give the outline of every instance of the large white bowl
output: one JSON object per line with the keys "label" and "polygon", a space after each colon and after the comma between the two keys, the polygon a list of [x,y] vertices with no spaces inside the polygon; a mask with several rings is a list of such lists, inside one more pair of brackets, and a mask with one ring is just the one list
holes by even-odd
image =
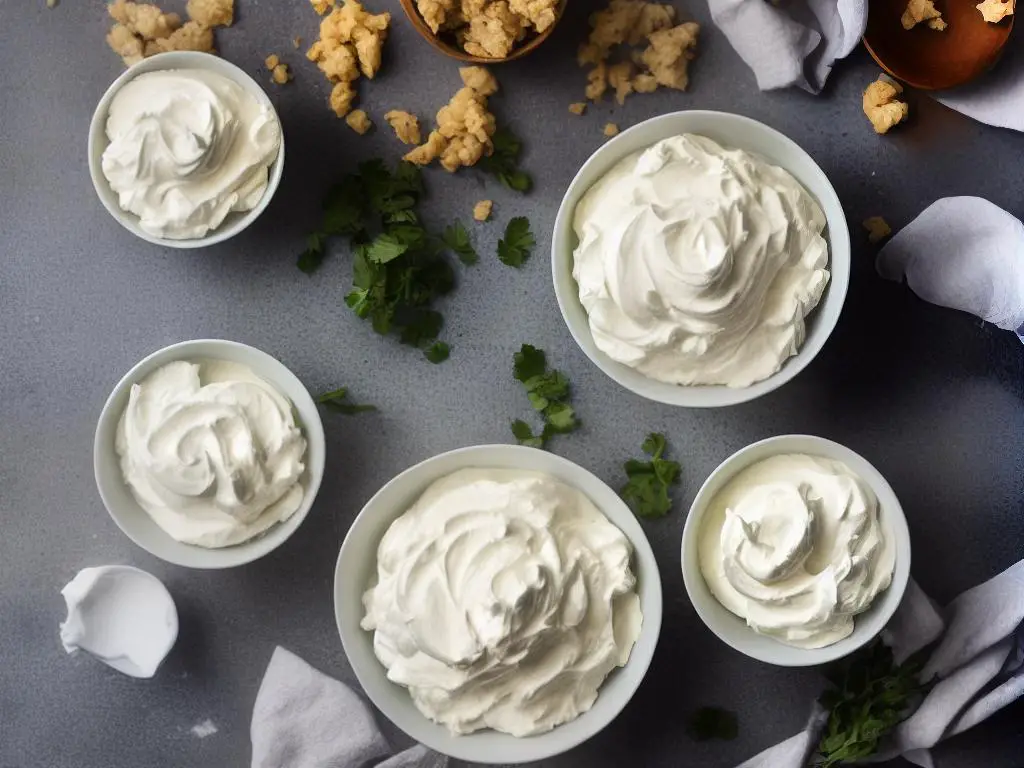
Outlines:
{"label": "large white bowl", "polygon": [[[490,764],[512,764],[547,759],[589,739],[610,723],[630,700],[649,667],[660,631],[662,612],[661,583],[657,564],[644,532],[624,502],[609,487],[591,473],[568,460],[540,450],[510,445],[490,445],[465,448],[436,456],[410,468],[389,482],[367,503],[351,527],[342,545],[335,573],[334,600],[337,625],[349,661],[365,693],[383,714],[412,738],[441,753],[470,762]],[[488,729],[457,737],[424,716],[415,706],[407,689],[388,681],[385,670],[374,654],[372,634],[359,627],[364,614],[362,597],[376,571],[376,555],[379,543],[391,523],[408,509],[431,483],[460,469],[471,467],[515,469],[546,473],[582,491],[612,523],[624,533],[635,548],[634,567],[643,616],[642,630],[625,667],[613,671],[600,688],[594,707],[576,719],[541,735],[520,738]]]}
{"label": "large white bowl", "polygon": [[199,52],[181,51],[163,53],[144,59],[130,67],[111,84],[98,103],[91,120],[88,141],[88,160],[90,175],[99,199],[107,210],[120,224],[139,238],[152,243],[180,249],[192,249],[210,246],[224,241],[241,232],[257,219],[269,204],[281,180],[284,166],[284,137],[282,129],[278,155],[269,168],[268,185],[259,203],[249,211],[230,213],[219,227],[200,238],[184,239],[170,239],[157,237],[140,228],[138,216],[122,209],[102,170],[102,156],[109,143],[105,130],[111,102],[122,86],[139,75],[155,71],[190,69],[203,69],[230,79],[271,110],[280,125],[280,120],[268,96],[252,77],[235,65],[215,55]]}
{"label": "large white bowl", "polygon": [[[822,348],[837,323],[848,288],[850,268],[850,236],[840,200],[823,171],[805,151],[783,134],[757,121],[734,114],[697,110],[665,114],[633,126],[602,146],[585,163],[571,183],[558,210],[552,242],[552,265],[555,293],[565,322],[580,348],[605,374],[634,393],[655,401],[687,407],[716,407],[736,404],[755,399],[785,384],[803,370]],[[681,386],[655,380],[607,356],[596,347],[573,274],[573,252],[579,243],[573,228],[574,211],[583,195],[619,161],[666,138],[686,133],[704,135],[728,147],[755,153],[790,172],[816,199],[826,214],[831,278],[818,307],[807,319],[807,337],[800,350],[771,377],[744,388],[717,386]]]}
{"label": "large white bowl", "polygon": [[[840,444],[818,437],[802,435],[787,435],[770,438],[747,446],[725,460],[707,479],[696,496],[685,523],[682,540],[681,562],[686,591],[699,616],[713,633],[731,647],[755,659],[782,666],[808,666],[824,664],[846,656],[869,642],[877,636],[892,616],[903,597],[910,573],[911,551],[909,531],[901,505],[891,487],[881,474],[864,458]],[[840,461],[867,483],[880,501],[880,520],[884,534],[893,541],[895,548],[895,564],[891,585],[876,598],[868,610],[856,616],[853,634],[838,642],[818,649],[796,648],[755,632],[740,618],[721,605],[708,588],[700,569],[698,545],[703,517],[714,496],[743,469],[770,457],[782,454],[805,454]]]}
{"label": "large white bowl", "polygon": [[[324,474],[326,444],[322,423],[316,404],[300,380],[277,359],[253,347],[227,340],[206,339],[181,342],[164,348],[150,355],[134,366],[117,384],[103,407],[96,430],[94,445],[94,468],[97,486],[104,505],[119,528],[135,543],[158,558],[174,564],[197,569],[216,569],[237,566],[256,560],[277,548],[295,532],[312,507]],[[199,361],[204,359],[222,360],[244,365],[275,388],[291,402],[307,443],[304,474],[299,478],[305,492],[301,505],[292,516],[253,539],[232,546],[213,549],[178,542],[160,528],[139,504],[124,480],[115,446],[118,423],[127,405],[131,386],[159,368],[173,361]]]}

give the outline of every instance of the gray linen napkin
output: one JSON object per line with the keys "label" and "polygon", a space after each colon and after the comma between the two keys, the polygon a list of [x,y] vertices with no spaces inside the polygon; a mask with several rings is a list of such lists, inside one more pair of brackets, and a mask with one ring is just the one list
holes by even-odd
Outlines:
{"label": "gray linen napkin", "polygon": [[[939,609],[912,580],[898,610],[883,634],[883,640],[892,647],[897,662],[938,640],[922,672],[922,679],[935,683],[919,707],[897,728],[876,759],[885,760],[900,755],[915,764],[928,767],[933,765],[929,749],[945,738],[967,730],[1024,695],[1024,560],[992,579],[959,595],[944,609]],[[806,730],[742,763],[739,768],[803,768],[818,743],[825,716],[816,704]]]}
{"label": "gray linen napkin", "polygon": [[875,266],[882,278],[903,281],[921,298],[935,304],[968,312],[1003,329],[1016,331],[1024,325],[1024,223],[989,201],[976,197],[955,197],[941,199],[931,205],[880,250]]}
{"label": "gray linen napkin", "polygon": [[449,759],[418,745],[394,756],[377,727],[370,709],[355,693],[342,683],[321,673],[284,648],[276,647],[257,695],[251,723],[252,768],[362,768],[371,764],[381,768],[445,768]]}
{"label": "gray linen napkin", "polygon": [[[814,94],[821,90],[835,61],[849,55],[856,47],[866,27],[868,8],[867,0],[783,0],[777,5],[764,0],[708,0],[712,18],[737,52],[753,71],[762,91],[796,85]],[[1024,131],[1024,46],[1011,44],[995,69],[975,84],[934,95],[941,103],[984,123]]]}

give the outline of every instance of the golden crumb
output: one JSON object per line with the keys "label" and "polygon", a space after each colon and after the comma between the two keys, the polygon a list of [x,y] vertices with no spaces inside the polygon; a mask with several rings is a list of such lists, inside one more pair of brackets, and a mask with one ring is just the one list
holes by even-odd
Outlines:
{"label": "golden crumb", "polygon": [[560,0],[417,0],[417,11],[434,34],[448,36],[468,54],[495,59],[505,58],[532,33],[543,33],[555,23]]}
{"label": "golden crumb", "polygon": [[265,62],[265,66],[268,70],[272,70],[276,68],[280,63],[280,59],[278,55],[274,54],[271,54],[266,57]]}
{"label": "golden crumb", "polygon": [[322,16],[326,14],[335,7],[335,0],[310,0],[313,8],[318,15]]}
{"label": "golden crumb", "polygon": [[181,18],[175,13],[165,14],[157,6],[143,3],[128,2],[127,0],[116,0],[107,6],[109,15],[117,22],[124,26],[133,34],[142,38],[143,42],[155,39],[168,37],[181,26]]}
{"label": "golden crumb", "polygon": [[303,39],[301,36],[295,36],[292,41],[293,46],[296,50],[301,47]]}
{"label": "golden crumb", "polygon": [[592,101],[597,102],[601,100],[608,87],[608,67],[603,61],[590,70],[587,76],[588,82],[585,92],[586,98]]}
{"label": "golden crumb", "polygon": [[188,0],[186,11],[190,19],[207,27],[230,26],[233,22],[234,0]]}
{"label": "golden crumb", "polygon": [[944,31],[948,24],[943,20],[941,12],[936,9],[932,0],[909,0],[900,22],[906,31],[912,29],[919,23],[926,22],[929,28],[938,31]]}
{"label": "golden crumb", "polygon": [[128,27],[120,23],[115,23],[108,33],[107,38],[107,43],[114,53],[121,57],[126,66],[131,66],[144,58],[144,45],[142,40],[130,31]]}
{"label": "golden crumb", "polygon": [[603,132],[604,136],[608,137],[612,137],[618,134],[620,130],[617,124],[609,122],[604,127]]}
{"label": "golden crumb", "polygon": [[275,84],[282,85],[287,84],[293,77],[288,65],[283,63],[278,63],[272,70],[271,76],[272,80]]}
{"label": "golden crumb", "polygon": [[488,96],[498,88],[497,82],[485,69],[473,67],[461,69],[460,74],[464,82],[476,85],[480,90],[468,84],[457,92],[448,103],[438,111],[436,117],[437,129],[431,132],[426,142],[405,155],[405,160],[420,165],[425,165],[437,158],[444,169],[453,173],[460,168],[475,165],[483,156],[492,154],[494,148],[492,138],[496,130],[496,120],[488,108]]}
{"label": "golden crumb", "polygon": [[189,21],[166,38],[162,38],[146,42],[145,53],[147,57],[158,53],[176,51],[193,51],[211,53],[215,53],[213,30],[194,21]]}
{"label": "golden crumb", "polygon": [[896,98],[903,90],[900,84],[880,78],[869,85],[863,95],[863,110],[878,134],[884,134],[907,117],[909,113],[909,106]]}
{"label": "golden crumb", "polygon": [[568,108],[570,113],[577,115],[583,115],[585,111],[587,106],[587,102],[576,102],[570,104]]}
{"label": "golden crumb", "polygon": [[984,0],[976,6],[986,22],[993,23],[999,23],[1006,17],[1014,14],[1014,4],[1015,0]]}
{"label": "golden crumb", "polygon": [[366,112],[360,109],[352,110],[346,117],[345,120],[349,127],[357,133],[361,135],[365,134],[372,128],[373,124]]}
{"label": "golden crumb", "polygon": [[406,144],[417,145],[421,142],[421,133],[418,118],[414,115],[406,111],[398,110],[391,110],[385,114],[384,118],[394,131],[398,139]]}
{"label": "golden crumb", "polygon": [[[337,7],[332,0],[328,5],[334,9],[321,21],[318,40],[311,46],[306,55],[309,60],[315,62],[328,80],[335,84],[330,97],[330,106],[340,118],[347,115],[356,96],[354,83],[361,75],[372,80],[381,66],[383,46],[386,39],[391,18],[390,13],[373,14],[367,11],[358,0],[344,0],[343,6]],[[314,8],[321,14],[320,6],[313,0]]]}
{"label": "golden crumb", "polygon": [[700,28],[697,23],[688,22],[669,29],[657,31],[649,36],[649,45],[642,55],[642,60],[658,85],[680,90],[686,90],[689,81],[688,74],[688,64],[696,55],[695,49]]}
{"label": "golden crumb", "polygon": [[493,201],[489,200],[480,200],[474,205],[473,212],[473,218],[479,222],[485,222],[490,218],[493,207]]}
{"label": "golden crumb", "polygon": [[510,10],[525,19],[525,23],[534,27],[539,33],[545,31],[554,24],[557,18],[557,8],[559,0],[510,0]]}
{"label": "golden crumb", "polygon": [[632,81],[633,73],[633,64],[629,61],[625,61],[609,66],[607,70],[608,85],[615,90],[615,97],[618,104],[623,105],[627,96],[633,91]]}
{"label": "golden crumb", "polygon": [[891,228],[884,218],[879,216],[875,216],[865,219],[862,223],[863,227],[868,231],[868,239],[870,243],[875,244],[888,237],[892,232]]}

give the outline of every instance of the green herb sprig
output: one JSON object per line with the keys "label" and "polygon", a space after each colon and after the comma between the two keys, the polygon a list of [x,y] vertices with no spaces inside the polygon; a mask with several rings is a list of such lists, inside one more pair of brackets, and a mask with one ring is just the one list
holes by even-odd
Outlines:
{"label": "green herb sprig", "polygon": [[909,659],[901,665],[895,665],[891,649],[879,640],[859,653],[828,676],[829,687],[818,700],[828,713],[828,719],[813,764],[818,768],[827,768],[864,759],[877,753],[881,739],[893,730],[907,715],[911,705],[925,689],[918,678],[925,658],[920,654]]}
{"label": "green herb sprig", "polygon": [[519,268],[530,258],[532,248],[536,245],[536,238],[530,230],[529,220],[525,217],[514,217],[509,221],[505,231],[504,238],[499,240],[498,247],[498,257],[501,262],[509,266]]}
{"label": "green herb sprig", "polygon": [[432,307],[434,300],[449,293],[455,286],[454,272],[444,253],[446,243],[464,262],[468,262],[472,248],[459,234],[460,227],[452,228],[447,239],[435,237],[422,225],[416,207],[424,192],[420,169],[409,163],[399,163],[392,172],[383,161],[376,159],[360,164],[356,173],[349,175],[329,190],[324,200],[321,227],[307,238],[307,247],[298,260],[298,267],[309,275],[320,268],[326,256],[325,246],[330,237],[348,237],[352,251],[352,290],[345,296],[345,303],[359,317],[370,321],[374,330],[381,335],[396,334],[402,343],[419,347],[431,362],[438,363],[448,358],[449,348],[437,339],[444,325],[443,316]]}
{"label": "green herb sprig", "polygon": [[513,371],[515,378],[523,384],[533,409],[543,416],[545,422],[540,432],[535,434],[530,425],[523,420],[512,421],[512,433],[520,444],[542,449],[553,435],[571,432],[578,428],[579,422],[572,407],[568,402],[570,395],[570,385],[568,380],[560,371],[548,369],[545,352],[529,344],[523,344],[519,352],[515,353]]}
{"label": "green herb sprig", "polygon": [[502,184],[515,191],[522,193],[528,193],[532,187],[532,177],[518,167],[519,158],[522,148],[522,143],[516,136],[506,129],[498,129],[492,137],[493,151],[491,155],[482,158],[480,166],[487,172],[495,176]]}
{"label": "green herb sprig", "polygon": [[651,457],[650,461],[631,459],[623,463],[628,480],[619,493],[638,517],[662,517],[671,510],[672,500],[669,494],[669,487],[678,484],[680,468],[679,463],[662,458],[666,448],[666,439],[662,433],[650,433],[642,444],[642,451]]}
{"label": "green herb sprig", "polygon": [[371,412],[377,410],[376,406],[368,404],[357,404],[349,401],[347,388],[341,388],[322,394],[316,398],[316,402],[328,409],[346,415],[352,415],[365,412]]}

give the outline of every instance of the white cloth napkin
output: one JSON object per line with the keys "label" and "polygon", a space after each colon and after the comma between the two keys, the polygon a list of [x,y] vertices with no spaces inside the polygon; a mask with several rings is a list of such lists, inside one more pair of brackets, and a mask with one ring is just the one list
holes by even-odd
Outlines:
{"label": "white cloth napkin", "polygon": [[920,298],[935,304],[968,312],[1003,329],[1017,331],[1024,325],[1024,223],[987,200],[975,197],[942,198],[930,206],[883,247],[876,260],[876,267],[882,277],[896,281],[904,281]]}
{"label": "white cloth napkin", "polygon": [[[821,90],[836,60],[844,58],[855,49],[867,26],[868,0],[783,0],[777,5],[764,0],[708,0],[712,18],[737,52],[753,71],[762,91],[795,85],[815,94]],[[973,85],[935,95],[939,101],[960,112],[988,124],[1024,131],[1024,46],[1010,44],[998,66]]]}
{"label": "white cloth napkin", "polygon": [[[892,648],[897,663],[938,640],[922,672],[921,679],[935,683],[919,707],[896,729],[876,759],[885,760],[900,755],[919,766],[933,766],[929,749],[945,738],[967,730],[1024,695],[1024,560],[992,579],[959,595],[944,609],[939,609],[912,580],[908,585],[903,602],[882,636]],[[803,768],[817,745],[825,716],[816,704],[806,730],[742,763],[739,768]]]}
{"label": "white cloth napkin", "polygon": [[380,768],[446,768],[449,759],[419,745],[394,755],[378,729],[370,708],[344,684],[321,673],[284,648],[276,647],[257,695],[251,723],[252,768],[364,768],[371,765]]}

